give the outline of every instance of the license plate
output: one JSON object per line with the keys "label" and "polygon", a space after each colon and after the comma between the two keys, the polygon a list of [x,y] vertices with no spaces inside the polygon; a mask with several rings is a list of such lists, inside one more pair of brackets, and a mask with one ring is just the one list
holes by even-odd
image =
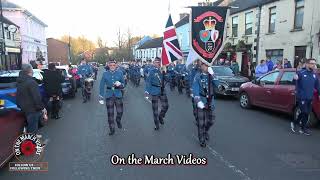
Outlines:
{"label": "license plate", "polygon": [[235,91],[239,91],[239,88],[233,88],[230,90]]}
{"label": "license plate", "polygon": [[5,101],[1,99],[0,102],[0,106],[4,106],[5,102]]}

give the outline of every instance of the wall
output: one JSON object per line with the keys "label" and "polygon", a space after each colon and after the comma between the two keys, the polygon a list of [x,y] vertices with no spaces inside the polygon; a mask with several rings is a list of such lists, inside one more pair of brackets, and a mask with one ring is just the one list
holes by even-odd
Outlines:
{"label": "wall", "polygon": [[[256,45],[255,39],[257,38],[257,33],[256,33],[258,26],[257,27],[258,21],[259,8],[253,8],[245,11],[230,15],[228,18],[227,35],[227,41],[225,42],[229,42],[233,45],[236,46],[238,43],[238,41],[243,40],[246,44],[251,45],[251,51],[253,54],[253,61],[256,61],[255,55],[256,53],[254,49],[254,48]],[[253,25],[252,34],[250,35],[245,35],[245,14],[249,12],[253,12]],[[236,37],[232,37],[232,18],[238,16],[238,36]],[[242,62],[237,62],[240,63]]]}
{"label": "wall", "polygon": [[49,63],[54,62],[59,62],[64,65],[68,64],[68,44],[61,42],[61,41],[50,38],[48,40],[47,38],[48,50],[48,61]]}
{"label": "wall", "polygon": [[[318,37],[316,34],[320,31],[320,12],[318,7],[320,7],[320,0],[305,0],[305,4],[303,24],[303,31],[293,31],[294,26],[295,8],[295,2],[292,0],[282,0],[266,5],[262,7],[261,40],[260,49],[259,53],[262,60],[266,58],[266,50],[271,49],[283,49],[283,57],[288,59],[293,63],[295,52],[295,46],[307,46],[306,57],[310,59],[311,47],[311,41],[313,44],[313,58],[316,58],[320,64]],[[268,34],[269,8],[275,6],[276,6],[276,25],[274,34]]]}
{"label": "wall", "polygon": [[176,27],[176,32],[178,39],[181,51],[182,51],[185,57],[185,59],[188,55],[190,48],[190,23],[188,23],[186,24],[181,26],[177,28]]}
{"label": "wall", "polygon": [[26,14],[21,11],[12,11],[4,10],[4,16],[6,17],[14,23],[20,26],[21,36],[22,41],[21,45],[23,50],[22,55],[22,61],[23,63],[27,63],[31,60],[36,60],[36,56],[37,48],[38,46],[42,52],[47,64],[47,48],[45,32],[45,26],[41,25],[36,21],[32,18],[29,18]]}

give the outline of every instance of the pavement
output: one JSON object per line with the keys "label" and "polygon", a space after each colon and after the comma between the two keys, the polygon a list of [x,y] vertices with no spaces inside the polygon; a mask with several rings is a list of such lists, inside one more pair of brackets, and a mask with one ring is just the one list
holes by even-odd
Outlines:
{"label": "pavement", "polygon": [[[177,93],[168,90],[169,110],[165,119],[165,125],[162,125],[160,131],[154,131],[153,117],[150,102],[144,98],[143,79],[139,88],[128,85],[124,99],[124,112],[122,122],[124,128],[122,130],[116,129],[116,134],[110,138],[107,121],[106,106],[98,103],[98,81],[94,84],[95,91],[90,102],[83,104],[79,90],[75,99],[65,99],[62,112],[63,119],[51,120],[41,131],[46,139],[49,139],[42,162],[48,162],[49,172],[18,173],[8,171],[8,166],[3,167],[0,171],[0,180],[43,180],[148,180],[152,179],[171,180],[181,179],[186,180],[279,180],[289,179],[294,180],[318,180],[320,176],[320,129],[314,129],[311,137],[291,133],[289,129],[290,116],[259,108],[254,108],[250,110],[241,109],[238,100],[234,98],[220,98],[216,100],[216,122],[210,132],[211,139],[206,148],[201,148],[198,143],[197,132],[192,112],[191,99]],[[144,157],[144,155],[155,155],[155,157],[166,157],[168,153],[172,155],[188,155],[192,153],[194,157],[206,158],[207,165],[112,165],[111,158],[115,155],[125,158],[134,153],[138,157]],[[97,79],[101,78],[102,68]],[[13,158],[11,162],[17,161]]]}

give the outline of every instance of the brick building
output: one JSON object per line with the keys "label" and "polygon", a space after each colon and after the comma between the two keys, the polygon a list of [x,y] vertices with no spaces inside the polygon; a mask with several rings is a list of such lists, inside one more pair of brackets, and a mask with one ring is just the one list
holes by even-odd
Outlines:
{"label": "brick building", "polygon": [[49,38],[47,39],[48,49],[48,62],[51,63],[56,62],[54,63],[59,63],[60,65],[64,65],[68,64],[69,54],[69,48],[68,44],[59,40],[53,38]]}

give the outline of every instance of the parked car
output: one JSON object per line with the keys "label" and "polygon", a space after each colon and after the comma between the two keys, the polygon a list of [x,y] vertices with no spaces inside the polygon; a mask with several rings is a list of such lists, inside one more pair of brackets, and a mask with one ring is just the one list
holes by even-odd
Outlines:
{"label": "parked car", "polygon": [[[240,106],[243,108],[249,108],[252,106],[257,106],[278,111],[293,115],[293,118],[297,118],[300,112],[299,108],[297,107],[295,93],[295,82],[293,78],[296,73],[296,69],[281,69],[266,74],[256,80],[243,84],[240,88]],[[313,109],[308,122],[309,127],[315,126],[320,120],[320,102],[315,91],[315,97],[313,103]],[[317,71],[318,75],[320,75],[320,71]]]}
{"label": "parked car", "polygon": [[214,70],[214,75],[218,78],[219,82],[219,86],[218,87],[214,89],[216,95],[233,96],[237,96],[239,93],[240,86],[244,83],[248,82],[249,80],[248,78],[237,75],[235,75],[230,67],[226,66],[212,66],[213,72]]}
{"label": "parked car", "polygon": [[13,144],[17,137],[22,134],[25,123],[25,118],[22,112],[17,108],[16,104],[11,102],[11,101],[4,99],[4,103],[2,107],[0,107],[0,168],[4,166],[13,156],[13,149],[12,151]]}
{"label": "parked car", "polygon": [[[62,88],[62,92],[64,96],[69,96],[73,98],[75,97],[77,91],[77,87],[75,78],[71,75],[69,74],[68,70],[68,66],[56,66],[56,69],[61,72],[61,73],[65,79],[63,83],[61,84]],[[46,71],[48,69],[46,69],[42,71]]]}
{"label": "parked car", "polygon": [[[9,100],[14,103],[16,103],[16,94],[17,90],[16,87],[16,79],[18,78],[20,70],[14,70],[16,71],[12,71],[4,73],[0,75],[0,99],[5,99]],[[44,103],[45,103],[47,99],[47,95],[46,95],[43,84],[43,71],[38,69],[34,69],[33,72],[33,76],[38,83],[39,85],[39,90],[42,96],[42,99]]]}

